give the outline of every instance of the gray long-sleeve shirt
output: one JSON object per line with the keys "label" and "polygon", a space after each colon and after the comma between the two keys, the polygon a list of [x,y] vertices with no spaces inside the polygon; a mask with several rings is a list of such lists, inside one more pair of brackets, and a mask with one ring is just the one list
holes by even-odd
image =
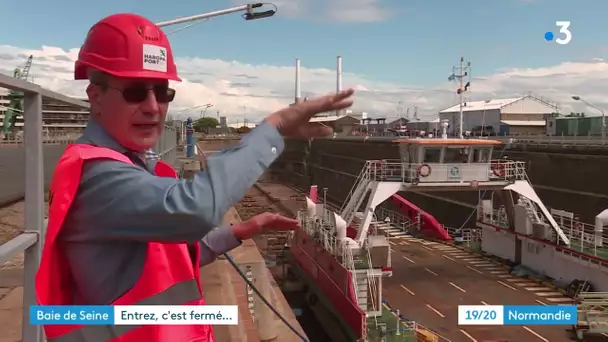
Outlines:
{"label": "gray long-sleeve shirt", "polygon": [[77,142],[105,147],[127,154],[135,165],[109,160],[94,160],[85,162],[76,198],[69,212],[59,237],[61,248],[66,254],[79,293],[75,294],[76,303],[86,305],[109,304],[129,290],[139,278],[146,256],[146,242],[176,242],[201,243],[201,265],[212,262],[220,254],[236,247],[241,243],[233,236],[231,227],[227,226],[216,228],[229,208],[241,199],[247,191],[284,149],[283,138],[274,127],[264,123],[245,136],[237,146],[214,154],[206,160],[207,171],[197,173],[192,181],[158,177],[152,174],[152,165],[148,166],[109,136],[96,122],[91,121]]}

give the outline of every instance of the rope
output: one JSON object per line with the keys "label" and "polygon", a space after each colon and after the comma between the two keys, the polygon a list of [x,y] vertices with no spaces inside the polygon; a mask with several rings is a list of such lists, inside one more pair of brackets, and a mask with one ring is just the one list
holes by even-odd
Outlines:
{"label": "rope", "polygon": [[257,288],[247,277],[230,256],[226,252],[222,255],[224,255],[228,261],[234,268],[240,276],[253,291],[257,294],[264,304],[270,308],[270,309],[294,334],[299,337],[301,341],[305,342],[309,342],[308,339],[293,327],[287,320],[261,293]]}

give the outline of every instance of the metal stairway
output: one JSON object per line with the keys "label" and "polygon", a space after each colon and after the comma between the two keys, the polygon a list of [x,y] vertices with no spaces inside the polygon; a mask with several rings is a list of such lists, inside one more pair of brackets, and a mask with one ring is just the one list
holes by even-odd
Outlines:
{"label": "metal stairway", "polygon": [[357,294],[357,303],[361,308],[364,312],[368,312],[368,277],[366,271],[359,271],[355,273],[355,290]]}
{"label": "metal stairway", "polygon": [[340,209],[340,216],[345,220],[347,224],[351,223],[354,216],[361,203],[364,198],[366,188],[370,181],[369,168],[369,162],[366,162],[366,164],[360,173],[352,187],[343,205]]}
{"label": "metal stairway", "polygon": [[376,222],[372,221],[371,225],[375,226],[378,230],[386,234],[390,238],[398,237],[407,235],[406,233],[396,227],[391,223],[380,222]]}
{"label": "metal stairway", "polygon": [[541,216],[539,214],[534,203],[530,200],[524,196],[520,196],[519,199],[520,203],[524,205],[526,208],[527,213],[529,218],[530,218],[533,223],[541,223],[545,222],[544,218]]}

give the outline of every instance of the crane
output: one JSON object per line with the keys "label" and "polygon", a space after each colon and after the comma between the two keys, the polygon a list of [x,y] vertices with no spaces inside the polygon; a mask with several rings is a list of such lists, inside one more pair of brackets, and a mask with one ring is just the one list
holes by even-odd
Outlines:
{"label": "crane", "polygon": [[[24,93],[11,90],[9,94],[8,93],[9,105],[5,108],[5,112],[3,122],[3,131],[4,139],[7,139],[10,129],[14,124],[16,120],[18,113],[23,113],[23,103]],[[33,55],[30,55],[25,65],[22,69],[18,68],[17,67],[14,71],[13,77],[22,80],[27,81],[33,60]]]}

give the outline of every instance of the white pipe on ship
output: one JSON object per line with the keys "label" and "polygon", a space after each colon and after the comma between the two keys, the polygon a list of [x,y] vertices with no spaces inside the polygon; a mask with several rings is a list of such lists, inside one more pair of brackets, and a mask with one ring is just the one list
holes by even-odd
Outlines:
{"label": "white pipe on ship", "polygon": [[[336,93],[338,93],[343,90],[342,89],[342,58],[341,56],[337,56],[337,65],[336,84]],[[342,114],[342,111],[338,110],[337,112],[336,110],[336,115],[338,116]]]}
{"label": "white pipe on ship", "polygon": [[342,89],[342,58],[341,56],[337,56],[337,73],[336,78],[337,76],[336,85],[336,91],[337,93],[341,91]]}
{"label": "white pipe on ship", "polygon": [[295,103],[299,103],[301,100],[301,92],[300,71],[300,59],[296,57],[295,76]]}

